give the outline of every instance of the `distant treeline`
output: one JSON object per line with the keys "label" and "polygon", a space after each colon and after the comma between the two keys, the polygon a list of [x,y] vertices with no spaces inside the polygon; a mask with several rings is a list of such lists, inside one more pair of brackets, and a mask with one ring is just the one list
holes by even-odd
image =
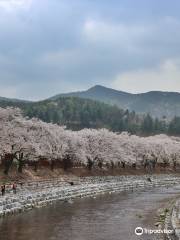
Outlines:
{"label": "distant treeline", "polygon": [[85,128],[106,128],[112,131],[120,132],[127,131],[134,134],[143,135],[150,135],[155,134],[164,133],[172,135],[180,135],[180,117],[174,117],[171,121],[167,121],[165,117],[161,120],[152,118],[149,114],[141,115],[137,114],[133,111],[124,110],[120,109],[116,106],[111,106],[107,104],[96,101],[74,97],[61,97],[56,100],[48,100],[36,102],[19,102],[0,100],[0,107],[8,107],[6,106],[18,107],[22,109],[25,115],[29,116],[31,118],[36,117],[46,122],[50,122],[55,123],[62,125],[66,125],[68,129],[79,130]]}

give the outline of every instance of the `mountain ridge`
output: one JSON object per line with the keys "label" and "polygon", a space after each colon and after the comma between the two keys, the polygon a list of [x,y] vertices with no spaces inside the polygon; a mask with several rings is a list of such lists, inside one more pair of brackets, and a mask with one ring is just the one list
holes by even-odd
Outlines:
{"label": "mountain ridge", "polygon": [[29,102],[34,103],[42,102],[47,100],[49,101],[53,101],[57,100],[61,97],[76,97],[84,99],[88,99],[102,102],[113,106],[116,105],[120,109],[128,110],[133,111],[140,114],[145,114],[149,113],[151,116],[160,118],[160,119],[164,118],[171,119],[175,116],[180,116],[180,92],[155,91],[151,91],[143,93],[130,93],[106,87],[100,85],[96,85],[86,90],[74,92],[65,93],[61,93],[53,96],[44,100],[36,101],[30,101],[0,97],[0,102],[19,103],[25,103]]}
{"label": "mountain ridge", "polygon": [[71,96],[100,101],[111,105],[115,105],[123,109],[127,109],[131,111],[135,111],[138,113],[148,113],[154,117],[162,118],[167,117],[169,120],[175,116],[180,116],[180,92],[155,91],[151,91],[143,93],[130,93],[122,91],[116,90],[99,85],[96,85],[84,91],[73,92],[60,94],[54,96],[48,99],[56,100],[59,97],[67,97]]}

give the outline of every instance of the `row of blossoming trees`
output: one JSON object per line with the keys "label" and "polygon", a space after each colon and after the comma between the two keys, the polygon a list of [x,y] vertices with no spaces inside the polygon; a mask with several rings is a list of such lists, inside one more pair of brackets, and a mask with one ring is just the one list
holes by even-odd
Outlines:
{"label": "row of blossoming trees", "polygon": [[35,165],[35,169],[40,161],[48,163],[53,171],[54,165],[58,165],[65,169],[73,167],[86,167],[90,170],[93,168],[124,168],[127,166],[134,168],[138,168],[143,167],[153,171],[157,163],[165,167],[169,165],[176,167],[180,158],[180,138],[176,137],[171,137],[164,135],[159,135],[148,137],[141,137],[124,133],[119,134],[111,132],[106,129],[95,130],[93,129],[84,129],[80,131],[73,131],[65,129],[65,127],[43,122],[37,119],[30,119],[23,117],[20,109],[14,108],[8,108],[6,109],[0,108],[0,149],[1,163],[4,167],[4,173],[7,174],[14,161],[17,163],[18,171],[22,172],[23,167],[26,163]]}

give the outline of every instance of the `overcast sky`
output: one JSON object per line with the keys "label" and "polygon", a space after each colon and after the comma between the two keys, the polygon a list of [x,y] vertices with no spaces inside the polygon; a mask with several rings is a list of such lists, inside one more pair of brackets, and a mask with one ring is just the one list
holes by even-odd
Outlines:
{"label": "overcast sky", "polygon": [[0,96],[15,98],[38,100],[60,93],[86,89],[96,84],[134,93],[153,90],[180,91],[180,0],[174,0],[62,0],[0,0]]}

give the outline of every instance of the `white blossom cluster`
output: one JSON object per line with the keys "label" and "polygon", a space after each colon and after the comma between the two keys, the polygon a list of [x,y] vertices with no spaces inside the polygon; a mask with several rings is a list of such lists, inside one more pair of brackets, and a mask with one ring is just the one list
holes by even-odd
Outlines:
{"label": "white blossom cluster", "polygon": [[20,150],[24,152],[28,161],[38,161],[39,158],[44,157],[50,161],[55,160],[61,160],[66,153],[69,152],[74,156],[73,158],[76,163],[86,164],[88,159],[90,159],[95,162],[101,161],[104,163],[114,162],[115,165],[122,161],[128,164],[141,164],[144,156],[155,157],[159,163],[166,159],[172,164],[175,159],[177,163],[180,158],[180,138],[176,137],[171,137],[163,134],[149,137],[143,137],[132,135],[126,132],[120,134],[111,132],[106,129],[101,129],[97,130],[93,129],[84,129],[80,131],[75,131],[67,130],[65,127],[50,123],[46,123],[37,119],[30,119],[23,117],[20,109],[14,108],[5,108],[7,109],[0,108],[0,155],[3,156],[5,154]]}

